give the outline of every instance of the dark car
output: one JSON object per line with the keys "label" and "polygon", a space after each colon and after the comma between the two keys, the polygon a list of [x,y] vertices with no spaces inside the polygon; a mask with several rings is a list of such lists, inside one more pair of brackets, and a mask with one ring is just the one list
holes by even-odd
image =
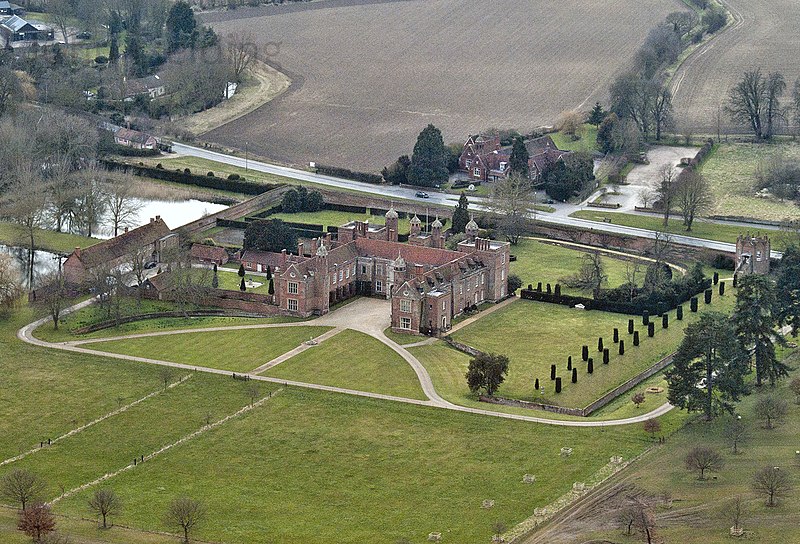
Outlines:
{"label": "dark car", "polygon": [[151,269],[156,267],[158,263],[155,261],[150,261],[146,263],[145,262],[144,268],[147,269]]}
{"label": "dark car", "polygon": [[91,39],[92,35],[89,31],[83,31],[75,35],[77,39],[86,40]]}
{"label": "dark car", "polygon": [[429,197],[428,193],[421,191],[417,191],[415,195],[416,197],[421,198],[429,198]]}

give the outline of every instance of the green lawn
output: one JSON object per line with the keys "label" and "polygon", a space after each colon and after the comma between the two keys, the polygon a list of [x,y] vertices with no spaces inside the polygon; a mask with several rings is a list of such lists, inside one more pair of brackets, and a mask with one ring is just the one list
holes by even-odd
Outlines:
{"label": "green lawn", "polygon": [[427,398],[422,391],[417,377],[410,365],[388,346],[365,334],[354,330],[345,330],[320,344],[301,353],[263,373],[267,376],[305,382],[424,400]]}
{"label": "green lawn", "polygon": [[[676,349],[681,340],[683,327],[697,318],[697,314],[692,314],[686,303],[683,323],[676,320],[674,311],[670,312],[670,327],[666,330],[661,329],[661,321],[656,318],[656,335],[652,338],[647,337],[647,328],[641,324],[641,317],[635,317],[635,328],[640,331],[640,347],[633,346],[632,335],[627,334],[628,316],[598,311],[583,311],[557,305],[520,300],[487,316],[452,334],[454,339],[484,351],[505,354],[510,360],[508,377],[500,389],[500,396],[529,400],[534,400],[571,407],[584,407],[627,379],[639,373]],[[451,390],[452,394],[469,395],[464,377],[463,363],[451,373],[440,373],[441,384],[434,380],[437,390]],[[724,297],[714,296],[712,304],[707,306],[700,300],[700,310],[731,311],[735,298],[734,293],[729,290]],[[550,364],[557,364],[557,375],[562,377],[563,392],[556,394],[550,376]],[[598,337],[603,337],[605,346],[610,348],[610,365],[602,365],[602,354],[596,350]],[[589,345],[589,355],[594,361],[594,373],[589,375],[581,357],[582,345]],[[620,330],[620,338],[625,341],[625,354],[621,357],[611,335],[615,327]],[[571,383],[571,373],[566,370],[568,356],[572,356],[573,366],[578,368],[578,384]],[[537,377],[545,391],[544,395],[534,392],[534,382]]]}
{"label": "green lawn", "polygon": [[701,171],[704,177],[708,180],[715,198],[715,205],[710,214],[740,216],[779,221],[789,218],[794,219],[800,218],[800,208],[792,202],[755,197],[755,175],[760,166],[767,167],[774,158],[782,156],[795,161],[800,160],[800,143],[794,142],[770,143],[743,143],[719,144],[710,157],[703,165]]}
{"label": "green lawn", "polygon": [[579,139],[575,140],[570,136],[557,132],[550,134],[551,138],[558,148],[562,150],[581,151],[585,151],[591,153],[597,151],[597,135],[598,127],[588,124],[584,124],[578,132]]}
{"label": "green lawn", "polygon": [[[238,269],[232,273],[229,269],[218,268],[219,289],[239,291],[242,278],[237,275]],[[269,282],[265,277],[248,274],[244,277],[246,281],[251,281],[262,284],[246,290],[247,292],[268,295]]]}
{"label": "green lawn", "polygon": [[[68,233],[61,233],[45,229],[36,229],[34,237],[34,242],[37,249],[58,253],[71,253],[77,247],[85,248],[98,242],[101,240]],[[0,244],[11,246],[29,247],[29,238],[26,229],[14,223],[0,221]]]}
{"label": "green lawn", "polygon": [[[386,222],[384,215],[359,214],[334,210],[323,210],[316,212],[280,213],[271,215],[268,219],[280,219],[289,222],[294,222],[321,225],[324,227],[333,226],[337,227],[355,220],[368,221],[374,224],[382,225]],[[399,220],[399,234],[407,234],[410,230],[409,218],[407,217]]]}
{"label": "green lawn", "polygon": [[[510,263],[510,273],[518,275],[522,281],[524,287],[531,283],[535,288],[537,283],[541,281],[544,288],[548,282],[554,287],[556,283],[562,283],[562,292],[566,294],[588,294],[577,289],[565,287],[561,279],[574,275],[580,270],[585,252],[578,249],[573,249],[563,246],[544,243],[529,239],[521,239],[517,245],[511,247],[511,254],[518,256],[516,261]],[[627,261],[603,255],[602,259],[608,279],[607,287],[615,287],[627,282],[626,275]]]}
{"label": "green lawn", "polygon": [[303,342],[326,332],[331,327],[311,326],[298,326],[260,329],[188,333],[163,337],[159,336],[91,343],[85,346],[100,351],[118,353],[238,372],[247,372],[298,346]]}
{"label": "green lawn", "polygon": [[[677,433],[664,445],[635,465],[627,475],[648,493],[657,494],[668,489],[674,500],[668,523],[659,523],[658,534],[666,542],[682,542],[688,544],[723,544],[732,542],[727,530],[732,524],[726,512],[735,497],[740,494],[744,503],[743,525],[749,542],[800,542],[800,524],[797,519],[800,508],[800,496],[795,492],[780,500],[777,507],[769,508],[764,505],[764,498],[754,494],[751,484],[754,473],[765,466],[777,466],[788,471],[796,487],[800,473],[800,466],[797,462],[797,438],[800,434],[800,405],[794,403],[784,380],[776,392],[767,387],[743,399],[736,408],[748,430],[748,436],[740,445],[741,453],[733,455],[726,429],[730,416],[708,423],[698,418]],[[698,445],[707,446],[721,452],[725,465],[722,470],[712,473],[715,479],[702,482],[684,468],[684,457],[690,449]],[[754,405],[759,397],[771,393],[783,396],[789,403],[789,411],[785,423],[772,430],[765,429],[755,415]],[[618,530],[586,532],[578,541],[613,541],[627,544],[642,541],[623,538]],[[798,359],[795,355],[791,363],[796,367]],[[666,509],[661,506],[658,511],[662,512]]]}
{"label": "green lawn", "polygon": [[[21,460],[0,468],[0,475],[19,467],[38,474],[48,485],[45,498],[51,499],[60,494],[60,488],[69,490],[126,466],[136,457],[149,454],[203,427],[207,416],[212,423],[238,410],[250,402],[245,382],[197,373],[183,383],[167,390],[139,404]],[[175,370],[173,381],[189,373]],[[259,384],[263,390],[258,397],[266,395],[267,384]],[[152,390],[158,390],[161,384],[153,381]]]}
{"label": "green lawn", "polygon": [[[728,243],[735,243],[738,236],[747,232],[748,228],[732,225],[699,221],[695,220],[691,231],[687,232],[679,215],[670,219],[666,232],[704,239],[720,241]],[[641,215],[593,210],[581,210],[573,213],[569,216],[601,222],[608,218],[614,224],[656,231],[663,231],[663,217],[656,214],[650,215]],[[772,250],[780,250],[783,244],[779,237],[774,237]],[[769,230],[766,234],[775,235],[778,231]],[[749,230],[756,233],[755,229]]]}
{"label": "green lawn", "polygon": [[384,335],[396,343],[401,345],[405,345],[415,343],[426,339],[427,338],[423,336],[410,334],[393,332],[390,326],[383,331]]}
{"label": "green lawn", "polygon": [[[51,320],[35,330],[34,336],[45,341],[58,342],[99,338],[154,331],[199,328],[208,327],[292,322],[302,321],[302,319],[284,316],[266,318],[228,317],[165,317],[133,322],[83,335],[76,334],[75,330],[90,324],[101,322],[109,319],[107,311],[95,304],[61,318],[59,329],[55,330]],[[133,315],[152,312],[171,311],[177,310],[173,302],[142,299],[139,306],[133,299],[125,299],[123,305],[123,315]]]}
{"label": "green lawn", "polygon": [[[647,442],[640,429],[571,429],[540,426],[441,410],[288,388],[256,410],[109,482],[126,503],[118,523],[150,530],[168,530],[161,521],[168,500],[181,494],[203,499],[209,515],[196,534],[197,538],[234,544],[257,542],[354,543],[368,542],[392,544],[405,537],[416,543],[425,542],[429,532],[441,532],[451,542],[487,542],[497,521],[512,526],[570,489],[573,481],[586,481],[616,453],[628,458],[641,451]],[[88,493],[82,493],[58,505],[58,510],[72,516],[85,516]],[[566,460],[558,454],[562,445],[574,448],[573,456]],[[532,485],[522,483],[522,474],[535,474],[538,480]],[[481,509],[484,498],[497,501],[493,509]]]}

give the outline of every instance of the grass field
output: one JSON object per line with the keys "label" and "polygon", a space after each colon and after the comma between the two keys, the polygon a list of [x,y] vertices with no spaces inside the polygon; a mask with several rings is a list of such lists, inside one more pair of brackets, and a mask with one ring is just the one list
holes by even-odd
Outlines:
{"label": "grass field", "polygon": [[[587,294],[578,289],[566,287],[561,280],[575,274],[580,270],[585,252],[578,249],[573,249],[563,246],[548,244],[529,239],[522,239],[516,246],[512,246],[511,253],[517,256],[517,261],[510,263],[510,273],[518,275],[522,281],[524,287],[531,283],[535,288],[537,283],[541,281],[544,287],[548,282],[554,287],[556,283],[562,283],[562,292],[573,294]],[[608,278],[607,287],[615,287],[627,282],[626,273],[627,261],[603,255],[602,260]]]}
{"label": "grass field", "polygon": [[[604,393],[647,368],[674,351],[680,342],[685,324],[695,320],[697,315],[689,312],[688,304],[684,306],[684,322],[677,321],[674,311],[670,312],[670,327],[666,330],[662,329],[660,320],[656,318],[656,335],[652,338],[647,337],[647,328],[641,324],[641,317],[634,317],[636,330],[640,331],[640,347],[633,346],[632,336],[627,333],[628,316],[598,311],[581,311],[562,306],[520,300],[452,334],[454,339],[483,351],[504,354],[510,358],[508,377],[500,389],[500,396],[545,402],[564,406],[582,408],[598,398]],[[448,390],[452,394],[469,395],[464,376],[463,360],[451,373],[437,372],[442,382],[433,381],[438,390]],[[723,297],[715,296],[711,305],[700,304],[700,310],[730,311],[736,297],[731,291]],[[556,394],[550,376],[550,364],[557,364],[557,375],[562,377],[563,392]],[[589,345],[589,356],[593,358],[594,374],[588,374],[581,356],[582,345]],[[602,354],[597,349],[598,337],[604,337],[604,346],[610,349],[610,365],[602,365]],[[620,338],[625,341],[625,354],[621,357],[611,335],[615,327],[620,330]],[[572,356],[573,366],[578,368],[578,384],[571,383],[571,373],[566,370],[568,356]],[[545,391],[543,395],[534,391],[534,381],[538,378]]]}
{"label": "grass field", "polygon": [[[333,226],[337,227],[354,220],[368,221],[373,224],[377,224],[381,225],[385,223],[385,217],[382,215],[358,214],[333,210],[324,210],[317,212],[281,213],[270,215],[268,219],[280,219],[289,222],[293,222],[322,225],[324,227]],[[407,234],[410,230],[410,217],[399,219],[399,234]]]}
{"label": "grass field", "polygon": [[[200,539],[233,543],[264,542],[352,543],[359,542],[393,543],[402,538],[424,543],[429,532],[439,531],[453,542],[487,542],[496,521],[511,526],[569,489],[572,481],[585,481],[615,453],[628,458],[641,450],[646,442],[639,429],[587,430],[548,428],[545,436],[542,427],[373,400],[287,389],[258,409],[110,481],[127,506],[116,522],[154,530],[168,529],[159,521],[169,499],[180,494],[203,498],[210,516],[195,535]],[[87,492],[60,503],[59,510],[73,516],[86,515]],[[559,448],[568,444],[575,449],[568,461],[559,456]],[[537,474],[536,485],[522,484],[522,474]],[[497,500],[494,509],[481,509],[483,499]]]}
{"label": "grass field", "polygon": [[714,207],[710,214],[740,216],[779,221],[789,218],[794,219],[800,218],[800,207],[791,202],[756,197],[755,175],[760,165],[767,167],[775,157],[784,157],[788,159],[800,160],[800,144],[793,142],[783,142],[773,144],[723,143],[718,145],[711,156],[702,166],[702,172],[711,186],[714,197]]}
{"label": "grass field", "polygon": [[[749,229],[740,226],[705,222],[695,220],[691,232],[686,230],[680,217],[670,219],[666,231],[670,233],[729,243],[734,243],[739,235],[745,233]],[[663,218],[657,214],[649,215],[640,215],[594,210],[580,210],[569,215],[573,217],[601,222],[605,219],[609,219],[611,223],[626,226],[651,230],[663,231]],[[774,236],[772,250],[781,250],[783,246],[779,236]],[[765,233],[773,235],[779,231],[770,230]],[[758,232],[754,229],[750,229],[751,233]]]}
{"label": "grass field", "polygon": [[[66,233],[61,233],[45,229],[36,229],[34,237],[36,249],[58,253],[71,253],[77,247],[85,248],[100,241],[97,239]],[[11,246],[28,247],[29,241],[28,234],[25,229],[16,224],[0,221],[0,244]]]}
{"label": "grass field", "polygon": [[[755,415],[754,405],[759,397],[773,392],[768,388],[744,398],[737,408],[747,429],[747,437],[739,446],[741,453],[733,454],[726,429],[731,416],[721,418],[710,423],[697,419],[677,433],[667,442],[634,466],[624,477],[654,496],[668,490],[673,500],[671,508],[660,505],[657,509],[657,533],[666,542],[681,542],[695,544],[722,544],[732,542],[727,530],[732,524],[728,511],[737,494],[743,498],[743,514],[741,522],[746,532],[745,540],[760,542],[800,542],[800,525],[798,517],[800,498],[794,491],[772,508],[765,507],[764,498],[753,494],[751,483],[754,473],[765,466],[778,466],[789,472],[796,486],[800,475],[800,467],[796,460],[797,437],[800,432],[800,405],[793,403],[784,381],[777,393],[790,401],[786,422],[772,430],[765,429]],[[642,541],[636,537],[625,538],[613,525],[608,510],[601,508],[582,520],[581,528],[574,527],[575,533],[564,527],[559,527],[560,534],[570,532],[577,541],[603,541],[607,539],[624,544]],[[722,454],[725,465],[722,470],[712,473],[714,479],[701,482],[684,467],[683,458],[690,449],[699,444],[713,448]],[[592,526],[604,528],[600,530],[585,530]],[[797,367],[797,357],[793,357],[793,365]]]}
{"label": "grass field", "polygon": [[562,150],[581,151],[592,153],[597,151],[597,135],[598,127],[585,123],[577,133],[579,139],[574,141],[572,137],[559,132],[555,132],[550,135],[557,147]]}
{"label": "grass field", "polygon": [[298,326],[294,327],[188,333],[175,335],[166,338],[157,336],[94,343],[90,343],[85,346],[100,351],[132,355],[192,365],[202,366],[237,372],[247,372],[298,346],[304,341],[322,334],[331,328],[318,326]]}
{"label": "grass field", "polygon": [[352,330],[345,330],[320,344],[299,354],[263,373],[267,376],[305,382],[424,400],[428,398],[423,394],[416,375],[408,363],[387,346],[363,333]]}
{"label": "grass field", "polygon": [[[440,0],[429,2],[344,2],[321,9],[315,6],[277,8],[259,12],[233,11],[204,14],[204,21],[211,24],[219,35],[250,32],[281,47],[273,59],[295,79],[304,79],[280,99],[203,136],[207,140],[238,148],[248,140],[250,149],[263,156],[299,165],[313,161],[375,172],[404,154],[410,154],[419,131],[430,122],[442,130],[445,142],[463,142],[468,134],[493,127],[516,128],[522,132],[553,123],[564,109],[590,109],[596,100],[606,100],[607,87],[617,75],[628,68],[635,52],[650,30],[670,12],[685,8],[678,0],[618,0],[613,4],[547,0],[532,11],[528,5],[510,0],[497,0],[489,13],[480,4]],[[469,85],[454,85],[479,50],[489,52],[494,68],[471,75]],[[504,30],[486,33],[479,47],[474,41],[474,23],[480,17],[482,28]],[[514,73],[503,85],[497,86],[497,73]],[[389,73],[378,67],[393,66]],[[356,37],[346,29],[358,29]]]}

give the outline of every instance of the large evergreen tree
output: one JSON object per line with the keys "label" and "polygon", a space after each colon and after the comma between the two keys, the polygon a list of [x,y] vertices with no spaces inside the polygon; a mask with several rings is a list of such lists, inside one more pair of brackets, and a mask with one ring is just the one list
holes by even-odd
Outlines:
{"label": "large evergreen tree", "polygon": [[264,251],[276,252],[280,252],[284,249],[290,252],[296,251],[298,238],[296,232],[281,220],[277,219],[271,219],[267,220],[255,221],[249,224],[244,234],[244,249],[256,249]]}
{"label": "large evergreen tree", "polygon": [[602,123],[607,113],[604,109],[600,102],[596,102],[596,103],[591,112],[588,119],[588,123],[593,125],[598,126]]}
{"label": "large evergreen tree", "polygon": [[430,123],[419,135],[415,145],[408,174],[409,183],[420,186],[434,186],[448,181],[448,153],[445,147],[440,130]]}
{"label": "large evergreen tree", "polygon": [[193,12],[189,4],[182,0],[178,0],[170,9],[166,22],[168,51],[173,52],[181,49],[193,47],[198,34],[197,25]]}
{"label": "large evergreen tree", "polygon": [[788,367],[777,358],[773,338],[780,338],[774,333],[777,322],[776,308],[777,302],[774,285],[770,277],[759,275],[746,275],[740,279],[736,299],[736,305],[733,318],[738,334],[744,349],[748,350],[752,347],[754,351],[756,374],[756,385],[761,387],[763,378],[768,377],[771,385],[775,385],[777,380],[788,375]]}
{"label": "large evergreen tree", "polygon": [[674,405],[689,411],[702,411],[708,420],[724,411],[733,412],[733,402],[747,391],[744,379],[747,370],[748,356],[738,339],[733,324],[726,315],[715,312],[707,312],[702,315],[698,321],[687,326],[683,340],[673,359],[672,367],[666,374],[669,386],[668,399]]}
{"label": "large evergreen tree", "polygon": [[530,178],[529,161],[529,154],[522,137],[518,135],[514,140],[512,147],[512,151],[509,160],[509,167],[511,175],[516,175],[523,178]]}
{"label": "large evergreen tree", "polygon": [[452,223],[451,230],[453,234],[464,233],[466,225],[470,219],[468,209],[469,202],[464,192],[462,192],[457,205],[456,206],[452,218]]}
{"label": "large evergreen tree", "polygon": [[792,334],[796,336],[800,326],[800,247],[793,244],[787,247],[783,254],[777,274],[776,284],[778,307],[778,319],[781,324],[789,324],[792,328]]}

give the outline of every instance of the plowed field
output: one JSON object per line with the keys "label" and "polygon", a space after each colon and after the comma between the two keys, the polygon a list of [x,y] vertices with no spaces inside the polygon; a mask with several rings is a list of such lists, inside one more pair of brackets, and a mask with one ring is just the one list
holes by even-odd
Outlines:
{"label": "plowed field", "polygon": [[686,8],[679,0],[624,0],[598,1],[574,0],[412,0],[370,3],[359,0],[328,0],[306,4],[208,14],[203,17],[219,34],[251,33],[256,41],[279,43],[269,61],[293,77],[291,90],[258,110],[206,134],[208,140],[243,149],[246,140],[250,150],[263,156],[296,164],[313,161],[375,171],[405,152],[409,154],[420,130],[430,122],[441,128],[446,142],[463,140],[467,134],[494,126],[527,129],[553,123],[560,112],[605,99],[610,81],[628,66],[649,29],[673,11]]}

